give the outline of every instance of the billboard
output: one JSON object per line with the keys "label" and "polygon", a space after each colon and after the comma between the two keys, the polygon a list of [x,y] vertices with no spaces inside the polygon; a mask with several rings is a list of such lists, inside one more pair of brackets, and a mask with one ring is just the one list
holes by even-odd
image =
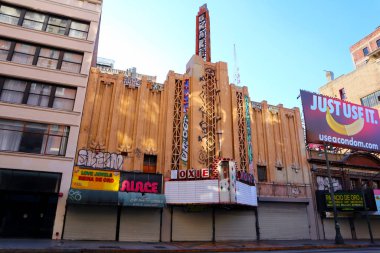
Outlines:
{"label": "billboard", "polygon": [[99,170],[87,169],[80,168],[75,165],[73,172],[71,188],[76,189],[92,190],[113,191],[118,191],[120,178],[120,172]]}
{"label": "billboard", "polygon": [[375,109],[351,103],[346,101],[301,90],[301,97],[306,128],[306,141],[309,143],[325,143],[336,146],[352,149],[363,150],[373,152],[380,152],[380,123],[378,111]]}

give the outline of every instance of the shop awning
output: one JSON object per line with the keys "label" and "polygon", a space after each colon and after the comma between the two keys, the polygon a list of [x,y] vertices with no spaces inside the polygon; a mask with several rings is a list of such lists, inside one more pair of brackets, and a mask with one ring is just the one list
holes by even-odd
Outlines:
{"label": "shop awning", "polygon": [[104,205],[115,205],[115,207],[118,203],[118,192],[112,191],[87,190],[75,189],[70,189],[67,201],[68,204],[83,204]]}

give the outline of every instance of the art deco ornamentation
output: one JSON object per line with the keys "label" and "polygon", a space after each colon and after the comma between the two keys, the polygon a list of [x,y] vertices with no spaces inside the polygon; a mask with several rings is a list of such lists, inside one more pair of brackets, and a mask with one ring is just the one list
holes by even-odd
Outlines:
{"label": "art deco ornamentation", "polygon": [[216,156],[216,124],[217,120],[216,113],[216,100],[219,99],[219,96],[215,73],[215,70],[211,68],[206,68],[204,77],[200,79],[202,87],[202,91],[200,97],[202,102],[202,106],[199,110],[202,115],[202,119],[199,124],[202,130],[202,136],[199,137],[202,143],[202,147],[199,151],[199,162],[210,168]]}
{"label": "art deco ornamentation", "polygon": [[175,79],[175,84],[174,106],[173,125],[173,130],[172,151],[173,149],[171,164],[171,169],[174,170],[179,170],[181,153],[181,126],[182,92],[183,91],[182,84],[182,80]]}
{"label": "art deco ornamentation", "polygon": [[245,120],[244,112],[243,99],[243,94],[240,92],[236,92],[237,99],[237,103],[238,127],[238,141],[239,149],[240,163],[240,167],[238,167],[238,170],[243,171],[247,171],[248,166],[247,165],[246,135]]}

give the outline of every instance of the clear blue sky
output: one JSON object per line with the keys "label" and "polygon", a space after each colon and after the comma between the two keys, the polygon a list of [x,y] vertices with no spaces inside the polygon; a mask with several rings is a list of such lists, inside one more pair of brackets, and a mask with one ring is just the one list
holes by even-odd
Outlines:
{"label": "clear blue sky", "polygon": [[211,19],[211,50],[212,62],[223,61],[228,63],[230,82],[234,81],[234,68],[233,43],[237,46],[237,62],[240,69],[241,86],[248,86],[251,100],[259,102],[265,100],[274,105],[281,103],[286,107],[300,107],[300,101],[296,99],[300,88],[316,92],[326,81],[324,70],[332,70],[336,77],[351,72],[354,68],[349,51],[349,47],[374,30],[380,23],[380,0],[374,0],[210,0],[197,1],[192,0],[104,0],[99,47],[99,56],[116,60],[115,69],[125,69],[135,66],[139,73],[158,76],[158,82],[163,82],[169,69],[179,73],[184,73],[188,61],[195,52],[195,17],[200,6],[207,3]]}

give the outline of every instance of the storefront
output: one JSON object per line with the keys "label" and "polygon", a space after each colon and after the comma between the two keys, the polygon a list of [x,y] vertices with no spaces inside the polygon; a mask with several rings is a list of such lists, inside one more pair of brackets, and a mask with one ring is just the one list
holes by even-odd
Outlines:
{"label": "storefront", "polygon": [[160,241],[161,221],[161,213],[165,203],[164,195],[160,194],[162,187],[162,175],[156,174],[139,173],[119,171],[84,169],[75,166],[73,175],[72,186],[68,200],[64,234],[64,239],[85,240],[109,240],[132,241],[156,242]]}
{"label": "storefront", "polygon": [[158,174],[122,172],[118,196],[120,212],[119,237],[118,241],[133,241],[156,242],[161,241],[161,231],[162,209],[165,204],[165,197],[162,193],[162,175]]}
{"label": "storefront", "polygon": [[257,201],[256,188],[254,184],[253,176],[249,174],[236,172],[236,165],[234,161],[226,160],[222,160],[211,170],[206,169],[194,170],[180,170],[172,173],[172,180],[165,182],[165,193],[167,204],[170,205],[171,217],[171,241],[215,241],[238,240],[256,240],[256,213]]}
{"label": "storefront", "polygon": [[61,178],[61,173],[53,173],[33,171],[5,169],[0,169],[0,204],[0,237],[12,237],[43,238],[52,238],[53,228],[59,194],[59,190]]}
{"label": "storefront", "polygon": [[[379,172],[380,166],[380,159],[372,154],[360,151],[343,154],[339,153],[339,149],[331,148],[328,151],[332,179],[334,190],[338,195],[344,193],[347,198],[355,193],[365,197],[365,207],[363,201],[361,206],[353,207],[347,206],[343,209],[338,207],[338,220],[343,239],[370,239],[370,235],[368,227],[367,216],[369,220],[374,240],[380,238],[380,217],[377,212],[377,208],[375,202],[374,192],[378,191],[380,184],[380,176]],[[321,146],[314,145],[309,151],[310,155],[309,161],[312,165],[312,177],[317,196],[321,192],[330,190],[329,183],[325,160],[324,159],[323,150]],[[318,196],[317,200],[320,236],[321,239],[335,239],[335,225],[331,206],[327,209],[325,197]],[[346,205],[350,204],[347,201]]]}
{"label": "storefront", "polygon": [[307,211],[307,203],[303,203],[269,202],[261,202],[258,208],[258,212],[260,231],[260,239],[266,240],[270,239],[279,240],[287,240],[310,239],[309,224],[308,216]]}
{"label": "storefront", "polygon": [[[338,212],[338,221],[343,239],[370,239],[370,235],[369,226],[371,230],[373,238],[380,238],[380,216],[379,218],[375,200],[375,196],[372,189],[362,190],[363,191],[355,190],[351,190],[345,191],[339,190],[334,193],[335,204]],[[335,227],[331,197],[328,191],[320,190],[316,192],[316,197],[318,208],[318,212],[320,213],[324,239],[335,239]]]}

